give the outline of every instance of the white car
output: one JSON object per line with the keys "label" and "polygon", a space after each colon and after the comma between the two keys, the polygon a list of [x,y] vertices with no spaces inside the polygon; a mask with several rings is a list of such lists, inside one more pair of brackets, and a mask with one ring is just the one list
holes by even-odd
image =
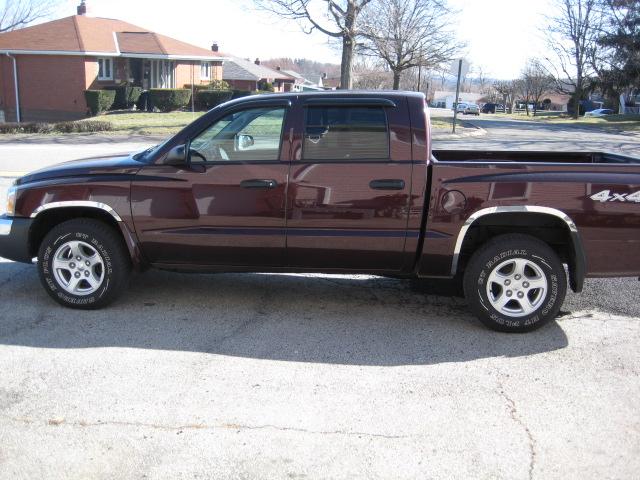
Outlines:
{"label": "white car", "polygon": [[475,115],[479,115],[480,113],[480,109],[478,105],[474,103],[459,102],[456,108],[458,113],[462,113],[463,115],[470,114]]}
{"label": "white car", "polygon": [[586,112],[584,116],[587,117],[600,117],[613,114],[613,110],[609,109],[597,109],[590,111]]}

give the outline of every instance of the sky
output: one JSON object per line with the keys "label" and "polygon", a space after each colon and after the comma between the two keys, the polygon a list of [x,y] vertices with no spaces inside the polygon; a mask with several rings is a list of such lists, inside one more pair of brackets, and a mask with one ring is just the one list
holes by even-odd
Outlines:
{"label": "sky", "polygon": [[[306,35],[295,22],[282,20],[267,13],[255,9],[251,0],[181,0],[177,3],[159,0],[86,0],[90,16],[117,18],[208,49],[214,40],[219,43],[221,51],[245,58],[262,59],[279,57],[308,58],[323,62],[340,63],[340,53],[324,34]],[[459,38],[468,44],[464,57],[477,69],[481,67],[486,77],[508,79],[518,77],[528,57],[543,56],[545,50],[539,27],[544,24],[544,14],[548,13],[550,0],[449,0],[450,5],[459,11],[455,26]],[[73,15],[80,0],[63,0],[54,17]],[[162,5],[169,7],[164,11]]]}

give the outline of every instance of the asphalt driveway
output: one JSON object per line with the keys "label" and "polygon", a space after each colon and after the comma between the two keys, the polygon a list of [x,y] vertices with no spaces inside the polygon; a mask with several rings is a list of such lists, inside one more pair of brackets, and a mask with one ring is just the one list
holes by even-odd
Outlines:
{"label": "asphalt driveway", "polygon": [[462,299],[435,295],[401,281],[376,278],[293,275],[186,275],[152,272],[134,277],[127,297],[105,311],[89,312],[68,311],[53,304],[39,287],[34,267],[0,262],[0,478],[506,478],[632,478],[639,469],[640,419],[637,399],[640,393],[640,309],[634,299],[639,285],[636,280],[588,281],[585,295],[570,297],[559,320],[528,336],[499,334],[482,328],[467,311]]}

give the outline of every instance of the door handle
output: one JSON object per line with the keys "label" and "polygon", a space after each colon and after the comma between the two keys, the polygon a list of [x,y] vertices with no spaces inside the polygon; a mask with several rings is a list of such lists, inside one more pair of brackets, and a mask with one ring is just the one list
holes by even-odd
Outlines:
{"label": "door handle", "polygon": [[243,188],[253,189],[264,188],[271,189],[276,188],[278,184],[276,180],[270,179],[250,179],[241,181],[240,186]]}
{"label": "door handle", "polygon": [[404,180],[398,179],[376,179],[378,180],[373,180],[369,183],[370,189],[385,190],[402,190],[405,188],[405,184]]}

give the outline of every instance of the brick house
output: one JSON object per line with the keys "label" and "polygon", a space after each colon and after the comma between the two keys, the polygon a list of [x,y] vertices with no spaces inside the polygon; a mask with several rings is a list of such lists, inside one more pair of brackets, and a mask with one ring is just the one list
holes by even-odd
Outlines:
{"label": "brick house", "polygon": [[223,80],[230,84],[232,88],[240,90],[249,91],[261,90],[266,82],[273,84],[275,92],[291,92],[296,81],[295,78],[279,70],[275,70],[267,67],[261,64],[259,58],[252,62],[237,57],[225,58],[224,68],[222,75]]}
{"label": "brick house", "polygon": [[[202,84],[221,79],[223,58],[214,44],[211,50],[200,48],[119,20],[86,16],[85,6],[83,1],[76,15],[0,34],[0,121],[36,121],[83,119],[88,114],[83,90],[120,84],[126,81],[144,88],[183,88],[185,84]],[[16,113],[16,104],[19,104],[19,119]]]}

